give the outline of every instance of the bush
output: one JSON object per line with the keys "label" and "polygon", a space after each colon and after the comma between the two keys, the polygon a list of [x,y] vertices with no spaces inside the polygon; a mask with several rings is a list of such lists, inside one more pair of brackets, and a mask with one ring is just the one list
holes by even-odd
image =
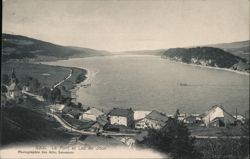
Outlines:
{"label": "bush", "polygon": [[195,139],[191,137],[187,127],[185,126],[183,122],[179,122],[176,117],[172,119],[172,118],[167,121],[167,122],[166,126],[159,130],[152,129],[148,129],[148,135],[140,144],[144,145],[148,145],[152,148],[168,155],[170,154],[173,158],[178,159],[188,159],[199,158],[202,156],[195,150],[194,143]]}

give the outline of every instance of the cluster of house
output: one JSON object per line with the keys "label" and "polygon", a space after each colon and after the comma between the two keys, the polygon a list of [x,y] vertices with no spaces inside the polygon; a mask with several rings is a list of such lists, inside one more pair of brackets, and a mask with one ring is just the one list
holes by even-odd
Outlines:
{"label": "cluster of house", "polygon": [[14,69],[12,69],[12,72],[10,78],[10,84],[8,85],[3,85],[1,86],[6,88],[6,92],[1,91],[1,106],[4,107],[5,107],[7,99],[8,100],[14,100],[18,102],[22,99],[22,88],[17,84],[17,80]]}
{"label": "cluster of house", "polygon": [[[63,104],[58,104],[54,105],[51,105],[50,110],[68,117],[69,118],[76,119],[85,123],[91,123],[89,128],[93,130],[107,129],[111,130],[115,130],[140,129],[146,129],[148,128],[159,129],[165,126],[169,118],[173,118],[173,115],[167,115],[161,112],[155,110],[151,111],[144,111],[128,109],[117,108],[113,108],[110,112],[106,113],[96,108],[90,108],[84,109],[81,107],[77,107],[67,106]],[[207,111],[201,114],[178,114],[178,120],[182,121],[187,124],[191,125],[204,126],[208,127],[213,126],[219,127],[227,125],[236,125],[244,123],[245,119],[250,117],[244,117],[239,114],[233,115],[229,113],[221,106],[216,105]],[[18,84],[14,69],[13,68],[11,75],[10,81],[10,85],[6,86],[7,92],[1,94],[1,106],[4,106],[6,101],[10,99],[18,101],[23,97],[22,92],[28,92],[21,90],[26,88],[20,88]]]}
{"label": "cluster of house", "polygon": [[[69,117],[82,121],[88,121],[93,123],[88,129],[91,130],[102,130],[102,129],[114,131],[121,131],[131,129],[129,130],[140,129],[146,129],[148,128],[159,129],[165,126],[168,120],[174,116],[172,115],[166,115],[163,113],[155,110],[151,111],[141,111],[129,109],[113,108],[109,113],[105,113],[100,110],[96,108],[90,108],[84,111],[82,109],[74,108],[67,106],[57,104],[59,105],[54,105],[49,109],[53,112],[61,113]],[[227,125],[235,125],[244,123],[244,119],[245,119],[242,115],[238,115],[234,116],[227,112],[223,107],[216,105],[209,110],[202,114],[190,114],[192,115],[184,114],[178,114],[178,120],[182,121],[187,124],[199,126],[210,127],[210,126],[221,127]]]}

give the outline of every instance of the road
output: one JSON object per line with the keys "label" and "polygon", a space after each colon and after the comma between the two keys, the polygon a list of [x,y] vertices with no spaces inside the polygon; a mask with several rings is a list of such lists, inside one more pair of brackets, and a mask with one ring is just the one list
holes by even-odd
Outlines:
{"label": "road", "polygon": [[54,85],[53,88],[55,88],[61,84],[72,76],[72,74],[73,70],[71,69],[70,68],[70,72],[68,76],[61,81]]}
{"label": "road", "polygon": [[[69,131],[79,133],[83,135],[96,135],[96,132],[89,131],[83,130],[78,130],[72,126],[67,122],[56,114],[55,114],[48,112],[47,111],[47,115],[49,115],[55,118],[63,127]],[[106,131],[101,133],[103,134],[101,135],[106,136],[134,136],[136,135],[135,133],[127,134],[129,133],[124,133],[108,132]]]}
{"label": "road", "polygon": [[94,132],[86,131],[82,130],[78,130],[71,126],[68,125],[71,125],[64,120],[59,117],[58,116],[58,115],[47,112],[47,114],[55,118],[63,127],[64,128],[68,130],[69,131],[79,133],[83,135],[96,135],[96,133]]}
{"label": "road", "polygon": [[224,137],[224,139],[228,138],[233,139],[248,138],[250,137],[248,136],[203,136],[193,135],[195,136],[191,136],[196,138],[199,139],[223,139]]}
{"label": "road", "polygon": [[41,96],[28,92],[24,90],[22,90],[22,94],[23,93],[32,97],[38,100],[38,101],[42,101],[43,103],[44,99],[42,96]]}

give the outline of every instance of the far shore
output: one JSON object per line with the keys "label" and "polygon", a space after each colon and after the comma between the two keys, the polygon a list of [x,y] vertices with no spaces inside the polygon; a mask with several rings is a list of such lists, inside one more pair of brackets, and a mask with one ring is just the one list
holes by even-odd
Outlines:
{"label": "far shore", "polygon": [[234,70],[226,68],[223,68],[208,66],[193,64],[190,64],[178,61],[171,60],[167,58],[162,58],[165,60],[170,61],[168,62],[178,63],[184,65],[197,67],[211,69],[226,71],[227,71],[243,75],[245,75],[249,76],[250,74],[250,73],[241,71]]}

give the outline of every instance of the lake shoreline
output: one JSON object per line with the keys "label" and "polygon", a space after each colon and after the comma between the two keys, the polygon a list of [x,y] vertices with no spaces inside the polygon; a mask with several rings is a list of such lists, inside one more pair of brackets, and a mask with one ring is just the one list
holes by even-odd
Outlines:
{"label": "lake shoreline", "polygon": [[[218,92],[229,92],[230,99],[234,98],[242,84],[248,76],[238,74],[232,74],[227,70],[211,68],[207,69],[200,69],[195,65],[190,66],[189,64],[184,64],[187,66],[181,66],[179,62],[168,61],[159,57],[148,55],[137,55],[134,59],[134,55],[123,56],[116,55],[116,56],[101,58],[81,58],[57,61],[49,64],[71,68],[73,67],[86,70],[85,78],[83,82],[75,83],[73,89],[68,89],[72,95],[72,102],[79,102],[86,106],[99,108],[105,110],[109,110],[115,107],[132,107],[139,110],[151,110],[154,104],[158,106],[158,110],[173,114],[177,107],[181,107],[183,112],[197,113],[205,110],[201,105],[205,107],[220,103],[228,107],[229,111],[232,112],[235,110],[234,101],[228,102],[227,97],[217,98],[219,96],[210,93],[210,90],[215,89],[217,83],[212,81],[213,87],[202,87],[201,90],[193,87],[181,87],[172,81],[178,79],[179,79],[177,83],[192,83],[192,79],[183,82],[185,75],[178,75],[179,67],[181,71],[190,71],[193,77],[196,77],[197,73],[201,73],[202,77],[208,70],[212,74],[208,74],[209,78],[218,80]],[[228,88],[228,83],[224,84],[223,80],[224,76],[220,76],[220,74],[224,74],[235,79],[244,78],[242,82],[233,82],[235,89],[232,90]],[[189,91],[195,91],[190,95],[190,98],[195,99],[182,106],[183,101],[178,102],[181,95],[179,95]],[[156,96],[153,92],[157,92],[161,95],[175,96],[173,100],[167,100],[162,96],[163,98]],[[129,89],[125,82],[130,81],[138,86],[139,89]],[[165,81],[171,83],[161,87],[152,83],[156,81]],[[198,76],[193,83],[206,84],[206,82],[200,81],[200,77]],[[135,82],[143,78],[149,78],[145,84]],[[143,92],[150,92],[145,94],[145,98],[139,95]],[[169,77],[166,73],[173,75],[177,74],[177,77]],[[131,98],[128,97],[134,93],[139,94]],[[197,94],[200,100],[197,98],[193,98],[193,94]],[[239,98],[245,101],[245,95],[244,95]],[[131,68],[129,72],[127,65],[131,64]],[[201,91],[205,93],[205,95],[199,95]],[[131,74],[133,78],[127,76],[126,74]],[[238,107],[240,111],[246,102],[242,106]],[[226,72],[216,71],[211,71],[214,70],[222,70]],[[154,73],[158,70],[163,70],[158,73]],[[165,71],[170,65],[171,69]],[[142,71],[140,76],[137,71]],[[163,87],[170,91],[164,91]],[[204,98],[207,94],[210,98]],[[154,71],[148,70],[149,68],[154,69]],[[151,66],[152,61],[154,65],[155,67]],[[192,109],[187,108],[192,105]],[[207,81],[209,85],[212,82]],[[123,74],[119,75],[120,71]],[[157,79],[162,77],[162,80]],[[179,92],[178,95],[174,93]],[[192,67],[192,66],[196,66],[196,68]]]}
{"label": "lake shoreline", "polygon": [[250,74],[250,73],[241,71],[234,70],[226,68],[222,68],[209,66],[200,65],[189,63],[191,64],[187,63],[184,62],[171,60],[167,58],[162,58],[165,60],[170,61],[168,62],[178,63],[184,65],[197,67],[211,69],[225,71],[231,72],[243,75],[249,76]]}
{"label": "lake shoreline", "polygon": [[[71,97],[75,99],[75,102],[80,102],[81,104],[81,101],[79,97],[79,91],[83,88],[88,86],[86,85],[91,85],[91,80],[94,76],[94,74],[92,70],[84,68],[84,69],[86,72],[85,76],[86,78],[82,81],[79,83],[75,83],[73,88],[69,90],[71,93]],[[83,68],[77,67],[78,69],[82,69]]]}

